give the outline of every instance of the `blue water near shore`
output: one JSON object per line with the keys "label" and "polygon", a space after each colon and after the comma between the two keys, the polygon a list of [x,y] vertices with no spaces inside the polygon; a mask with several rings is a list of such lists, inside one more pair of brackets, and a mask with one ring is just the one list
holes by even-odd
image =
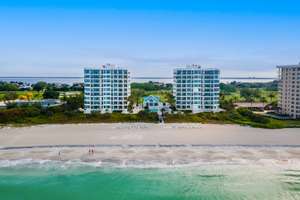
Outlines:
{"label": "blue water near shore", "polygon": [[300,199],[300,170],[296,169],[283,169],[279,167],[269,167],[258,165],[241,165],[224,164],[218,165],[206,164],[190,167],[167,167],[149,168],[146,166],[140,167],[106,167],[90,164],[83,164],[67,162],[51,161],[44,161],[46,162],[8,165],[0,166],[0,199],[7,200],[55,200],[97,200],[101,199],[108,200],[161,200],[222,200],[226,199],[231,200],[289,200]]}

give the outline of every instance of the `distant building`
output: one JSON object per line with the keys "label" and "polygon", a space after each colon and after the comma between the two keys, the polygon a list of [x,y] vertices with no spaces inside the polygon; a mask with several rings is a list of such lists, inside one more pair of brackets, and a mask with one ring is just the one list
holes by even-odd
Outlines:
{"label": "distant building", "polygon": [[102,113],[118,111],[119,112],[127,112],[128,104],[128,98],[130,94],[129,71],[126,69],[114,66],[114,65],[107,64],[97,68],[88,68],[84,69],[84,109],[85,113],[98,112],[102,112]]}
{"label": "distant building", "polygon": [[45,100],[40,100],[41,107],[45,108],[49,107],[53,107],[62,105],[64,102],[63,102],[59,99],[43,99]]}
{"label": "distant building", "polygon": [[266,106],[266,104],[261,102],[252,102],[254,103],[246,102],[236,102],[238,103],[234,103],[234,106],[237,108],[246,108],[252,110],[264,111],[264,110]]}
{"label": "distant building", "polygon": [[166,113],[172,113],[171,105],[169,103],[163,102],[160,101],[160,97],[150,95],[152,96],[148,96],[144,97],[143,102],[143,108],[149,110],[151,112],[155,112],[159,114]]}
{"label": "distant building", "polygon": [[173,93],[175,97],[177,110],[184,111],[192,111],[193,113],[204,112],[219,112],[219,96],[220,88],[219,90],[220,71],[217,69],[203,69],[198,65],[190,65],[184,68],[179,68],[174,70],[174,82]]}
{"label": "distant building", "polygon": [[143,103],[143,107],[147,109],[151,112],[156,112],[160,111],[160,108],[162,105],[161,101],[160,103],[160,98],[156,96],[146,96],[145,98],[144,96]]}
{"label": "distant building", "polygon": [[32,105],[39,105],[43,108],[46,108],[60,106],[64,104],[66,102],[64,102],[59,99],[52,99],[34,100],[22,100],[16,99],[18,100],[12,100],[8,102],[4,103],[4,102],[1,103],[0,101],[0,107],[2,106],[4,109],[4,106],[7,107],[7,104],[11,103],[12,104],[16,104],[17,106]]}
{"label": "distant building", "polygon": [[6,103],[2,102],[0,102],[0,109],[5,109],[7,107]]}
{"label": "distant building", "polygon": [[291,65],[277,66],[279,70],[279,90],[278,107],[280,108],[279,112],[284,115],[288,115],[293,118],[300,118],[300,63],[297,65]]}

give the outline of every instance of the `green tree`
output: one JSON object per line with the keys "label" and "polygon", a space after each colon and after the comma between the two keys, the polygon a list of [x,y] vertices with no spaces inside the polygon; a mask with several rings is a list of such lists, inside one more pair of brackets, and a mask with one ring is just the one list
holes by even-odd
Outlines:
{"label": "green tree", "polygon": [[68,110],[76,110],[80,108],[83,108],[83,103],[84,99],[82,94],[79,95],[77,95],[64,98],[66,99],[66,103],[65,105]]}
{"label": "green tree", "polygon": [[140,103],[140,99],[144,96],[146,95],[144,90],[139,89],[135,89],[131,91],[131,96],[129,97],[129,101],[132,101],[134,105],[135,104],[139,104]]}
{"label": "green tree", "polygon": [[275,97],[276,96],[274,92],[270,92],[272,93],[269,93],[268,97],[269,97],[272,104],[273,100]]}
{"label": "green tree", "polygon": [[58,99],[59,97],[59,92],[52,90],[47,89],[43,94],[43,98],[46,99]]}
{"label": "green tree", "polygon": [[224,92],[220,92],[220,100],[225,100],[225,93]]}
{"label": "green tree", "polygon": [[220,89],[222,93],[223,91],[223,93],[228,95],[237,91],[236,87],[234,85],[230,84],[220,83]]}
{"label": "green tree", "polygon": [[146,91],[151,91],[168,90],[172,90],[172,84],[170,84],[158,83],[150,81],[151,82],[143,83],[132,83],[131,86],[132,89],[138,89]]}
{"label": "green tree", "polygon": [[33,84],[32,88],[33,86],[33,90],[38,91],[40,91],[46,89],[48,85],[46,82],[40,81],[35,84]]}
{"label": "green tree", "polygon": [[16,100],[18,97],[17,93],[13,91],[9,91],[11,92],[7,92],[4,97],[4,99],[5,101]]}
{"label": "green tree", "polygon": [[166,100],[171,106],[175,106],[175,98],[172,93],[168,92],[166,92]]}
{"label": "green tree", "polygon": [[19,89],[18,85],[14,83],[0,82],[0,91],[18,91]]}
{"label": "green tree", "polygon": [[251,103],[255,101],[255,98],[259,98],[261,95],[261,94],[260,90],[256,89],[244,88],[240,90],[240,96],[244,98],[247,102],[251,102]]}
{"label": "green tree", "polygon": [[253,97],[256,98],[261,98],[262,96],[261,90],[257,89],[253,90]]}
{"label": "green tree", "polygon": [[232,97],[232,102],[235,103],[239,101],[239,97],[235,95]]}
{"label": "green tree", "polygon": [[267,102],[267,98],[263,96],[263,97],[260,98],[260,101],[263,103],[264,107]]}
{"label": "green tree", "polygon": [[234,105],[232,101],[233,100],[221,100],[220,103],[220,107],[228,111],[230,111],[234,109]]}

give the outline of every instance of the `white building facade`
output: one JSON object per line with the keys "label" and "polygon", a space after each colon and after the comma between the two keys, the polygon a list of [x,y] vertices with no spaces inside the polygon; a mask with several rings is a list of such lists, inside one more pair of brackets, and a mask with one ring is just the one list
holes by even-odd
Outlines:
{"label": "white building facade", "polygon": [[174,70],[174,77],[173,94],[175,98],[176,102],[176,109],[182,111],[192,111],[193,113],[206,112],[219,112],[219,96],[220,90],[219,86],[220,80],[220,71],[217,69],[202,69],[200,65],[190,65],[183,68],[178,68]]}
{"label": "white building facade", "polygon": [[84,68],[84,112],[87,114],[94,112],[108,113],[113,112],[127,112],[128,104],[128,98],[130,95],[130,74],[128,70],[124,68],[113,66],[115,65],[107,64],[97,68]]}
{"label": "white building facade", "polygon": [[278,90],[279,88],[278,107],[281,109],[279,110],[280,114],[282,114],[287,115],[295,119],[300,117],[300,63],[297,65],[291,65],[277,66],[279,70],[279,83]]}

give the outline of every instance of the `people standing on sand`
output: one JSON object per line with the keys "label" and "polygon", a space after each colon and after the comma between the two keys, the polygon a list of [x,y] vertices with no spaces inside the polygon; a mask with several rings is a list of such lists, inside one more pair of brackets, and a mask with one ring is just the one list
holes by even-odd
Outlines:
{"label": "people standing on sand", "polygon": [[89,153],[88,151],[89,155],[93,155],[95,151],[93,150],[95,149],[89,149]]}

